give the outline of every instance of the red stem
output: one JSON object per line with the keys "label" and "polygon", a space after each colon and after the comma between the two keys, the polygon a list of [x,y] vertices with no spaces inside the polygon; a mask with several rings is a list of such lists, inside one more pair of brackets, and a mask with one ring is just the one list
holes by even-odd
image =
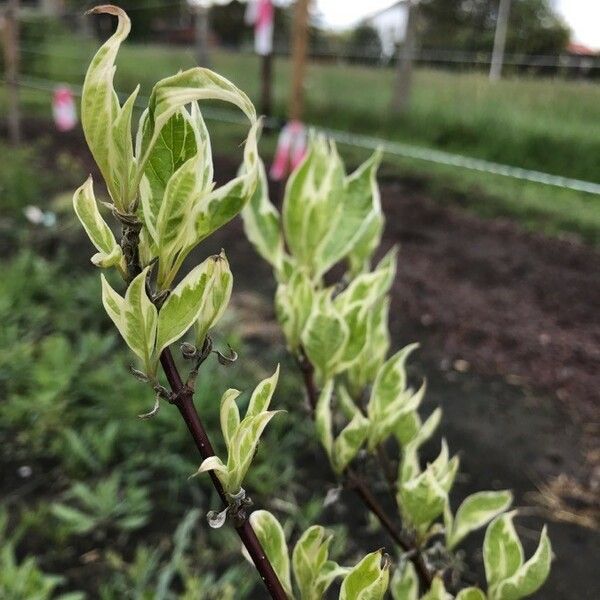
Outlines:
{"label": "red stem", "polygon": [[[379,521],[382,526],[394,541],[399,546],[406,552],[411,554],[410,559],[413,563],[421,581],[427,590],[432,584],[432,575],[421,552],[410,538],[404,534],[402,530],[397,528],[362,478],[349,467],[345,470],[347,484],[359,497],[363,503]],[[319,394],[314,377],[314,368],[307,358],[303,357],[298,363],[302,374],[307,394],[308,402],[313,412],[316,408]]]}
{"label": "red stem", "polygon": [[[212,446],[193,401],[193,390],[183,382],[170,351],[167,347],[160,356],[160,361],[167,379],[175,397],[174,403],[179,410],[195,443],[201,457],[205,459],[215,454]],[[243,544],[248,552],[271,596],[275,600],[288,600],[288,596],[284,590],[249,521],[245,519],[240,525],[236,525],[235,528]],[[211,480],[224,505],[228,506],[228,501],[222,485],[214,471],[209,471]]]}

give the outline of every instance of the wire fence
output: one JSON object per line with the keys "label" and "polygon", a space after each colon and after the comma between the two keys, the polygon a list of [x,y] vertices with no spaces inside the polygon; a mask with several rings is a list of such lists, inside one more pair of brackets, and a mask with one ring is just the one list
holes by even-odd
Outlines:
{"label": "wire fence", "polygon": [[[502,164],[462,155],[351,132],[331,129],[309,124],[310,128],[330,137],[340,144],[363,150],[381,149],[385,153],[396,158],[415,159],[430,163],[495,175],[528,182],[600,196],[600,184]],[[209,120],[232,124],[242,124],[246,122],[244,117],[236,112],[211,106],[203,107],[203,115]],[[45,92],[51,94],[61,82],[47,79],[27,78],[20,81],[19,86]],[[265,119],[265,127],[277,130],[282,125],[278,119]],[[147,97],[137,96],[136,107],[145,108],[149,102]],[[76,96],[81,97],[82,86],[70,85],[71,89]],[[123,102],[129,95],[125,93],[118,91],[118,95]],[[5,80],[0,80],[5,85]]]}

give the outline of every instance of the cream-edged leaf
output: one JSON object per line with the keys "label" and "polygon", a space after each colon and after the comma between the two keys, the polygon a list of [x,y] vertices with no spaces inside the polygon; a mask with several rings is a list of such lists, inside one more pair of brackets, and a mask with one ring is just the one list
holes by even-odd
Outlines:
{"label": "cream-edged leaf", "polygon": [[136,89],[122,108],[113,86],[116,59],[121,43],[127,38],[131,27],[129,18],[121,8],[109,5],[104,5],[91,9],[93,13],[111,14],[118,18],[117,30],[101,47],[93,58],[86,74],[82,92],[81,121],[86,140],[105,180],[112,199],[118,210],[126,212],[135,195],[136,186],[134,181],[135,161],[133,154],[131,124],[131,114],[137,93]]}
{"label": "cream-edged leaf", "polygon": [[462,502],[456,513],[451,530],[446,530],[446,541],[448,549],[452,549],[458,544],[471,532],[485,525],[494,518],[509,508],[512,502],[512,493],[506,490],[504,491],[497,491],[479,492],[469,496]]}
{"label": "cream-edged leaf", "polygon": [[461,590],[456,597],[456,600],[486,600],[486,596],[483,591],[477,588],[472,587]]}
{"label": "cream-edged leaf", "polygon": [[382,556],[380,550],[367,555],[353,568],[344,579],[340,591],[339,600],[383,600],[385,594],[387,590],[389,581],[389,565],[382,566]]}
{"label": "cream-edged leaf", "polygon": [[174,114],[188,104],[202,100],[221,100],[235,105],[243,111],[252,123],[256,120],[256,112],[252,103],[246,94],[225,78],[206,68],[196,67],[159,81],[153,89],[150,100],[146,126],[147,130],[147,140],[142,150],[140,166],[144,167],[157,140],[163,128]]}
{"label": "cream-edged leaf", "polygon": [[209,330],[215,326],[222,316],[227,308],[231,297],[233,285],[233,277],[225,254],[222,252],[214,257],[214,261],[209,263],[207,272],[210,282],[210,293],[206,296],[206,300],[202,305],[201,310],[195,322],[195,337],[197,346],[201,347]]}
{"label": "cream-edged leaf", "polygon": [[210,257],[190,271],[169,295],[161,308],[159,313],[157,343],[157,352],[159,353],[166,347],[181,338],[195,323],[207,304],[213,304],[214,287],[216,283],[214,275],[216,267],[215,263],[224,260],[220,255]]}
{"label": "cream-edged leaf", "polygon": [[338,473],[342,473],[357,454],[360,449],[366,441],[369,429],[369,420],[358,411],[349,423],[341,432],[334,442],[332,454],[334,470]]}
{"label": "cream-edged leaf", "polygon": [[147,275],[149,268],[147,267],[130,283],[124,299],[117,294],[102,275],[102,297],[105,308],[127,344],[142,361],[149,376],[155,375],[158,358],[155,353],[155,346],[158,315],[156,308],[147,296],[145,288]]}
{"label": "cream-edged leaf", "polygon": [[524,560],[523,547],[515,530],[513,520],[516,513],[512,512],[498,516],[489,526],[486,531],[483,548],[483,556],[487,582],[490,589],[496,586],[501,582],[513,576],[523,564]]}
{"label": "cream-edged leaf", "polygon": [[332,458],[333,445],[332,422],[332,417],[331,402],[334,384],[333,379],[329,379],[324,385],[320,393],[315,411],[315,427],[317,436],[331,461]]}
{"label": "cream-edged leaf", "polygon": [[93,190],[93,184],[91,175],[84,184],[76,190],[73,199],[74,210],[90,239],[98,251],[91,259],[94,264],[103,268],[118,266],[123,272],[125,268],[122,250],[109,227],[100,214]]}
{"label": "cream-edged leaf", "polygon": [[524,564],[510,577],[501,581],[497,586],[490,586],[489,593],[490,600],[518,600],[532,595],[540,589],[548,577],[550,570],[552,558],[552,550],[546,527],[542,531],[539,544],[537,549],[533,556]]}
{"label": "cream-edged leaf", "polygon": [[395,571],[390,583],[390,590],[393,600],[419,600],[419,580],[414,566],[411,561],[407,561]]}
{"label": "cream-edged leaf", "polygon": [[249,520],[273,568],[286,592],[291,599],[292,595],[292,590],[290,572],[290,561],[284,532],[282,527],[278,520],[269,512],[265,510],[257,510],[252,513]]}
{"label": "cream-edged leaf", "polygon": [[271,264],[277,272],[281,269],[284,251],[284,244],[281,229],[281,218],[279,212],[271,202],[269,198],[268,180],[263,162],[259,158],[258,171],[258,183],[254,193],[242,211],[245,233],[248,238],[262,258]]}
{"label": "cream-edged leaf", "polygon": [[265,379],[258,384],[252,394],[246,414],[246,417],[251,417],[256,416],[264,411],[268,410],[274,392],[278,382],[279,374],[280,369],[278,365],[274,374],[270,377]]}
{"label": "cream-edged leaf", "polygon": [[222,433],[228,450],[230,451],[231,441],[240,423],[240,413],[236,401],[240,394],[239,390],[233,389],[227,389],[223,395],[220,402],[220,421]]}

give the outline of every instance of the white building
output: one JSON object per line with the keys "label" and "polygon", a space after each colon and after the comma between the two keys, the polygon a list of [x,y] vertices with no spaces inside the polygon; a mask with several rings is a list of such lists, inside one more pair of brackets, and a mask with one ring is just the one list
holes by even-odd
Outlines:
{"label": "white building", "polygon": [[401,43],[405,38],[408,12],[407,8],[408,0],[399,0],[387,8],[379,11],[364,19],[364,23],[369,25],[376,29],[380,37],[383,57],[389,59],[394,55],[397,44]]}

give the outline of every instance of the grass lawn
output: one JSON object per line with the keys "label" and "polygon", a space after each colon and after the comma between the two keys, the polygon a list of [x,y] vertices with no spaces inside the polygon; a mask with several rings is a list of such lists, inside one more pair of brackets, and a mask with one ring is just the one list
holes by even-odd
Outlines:
{"label": "grass lawn", "polygon": [[[394,73],[391,69],[315,63],[308,69],[306,121],[319,125],[373,135],[565,176],[600,182],[600,85],[573,81],[527,78],[509,79],[491,85],[484,73],[454,73],[422,69],[416,70],[411,108],[404,117],[396,117],[388,111]],[[392,159],[390,165],[399,167],[403,173],[415,174],[424,179],[432,193],[442,198],[464,196],[466,205],[481,214],[513,216],[528,225],[551,233],[574,232],[593,242],[598,240],[600,229],[599,199],[595,196],[412,160]],[[158,78],[195,65],[193,52],[187,48],[150,45],[125,45],[119,57],[116,84],[119,90],[130,91],[138,81],[142,83],[142,94],[149,94],[152,85]],[[97,44],[92,40],[61,39],[54,41],[47,51],[49,56],[38,55],[29,73],[34,76],[80,84]],[[231,79],[257,101],[259,64],[256,57],[220,51],[213,53],[213,68]],[[290,66],[286,59],[277,59],[275,73],[275,109],[277,116],[285,117]],[[46,95],[28,90],[23,95],[26,105],[33,110],[48,111]],[[229,135],[230,127],[223,125],[218,131]],[[358,160],[365,153],[355,151]],[[265,152],[273,143],[266,141]],[[5,104],[0,96],[0,108]]]}

